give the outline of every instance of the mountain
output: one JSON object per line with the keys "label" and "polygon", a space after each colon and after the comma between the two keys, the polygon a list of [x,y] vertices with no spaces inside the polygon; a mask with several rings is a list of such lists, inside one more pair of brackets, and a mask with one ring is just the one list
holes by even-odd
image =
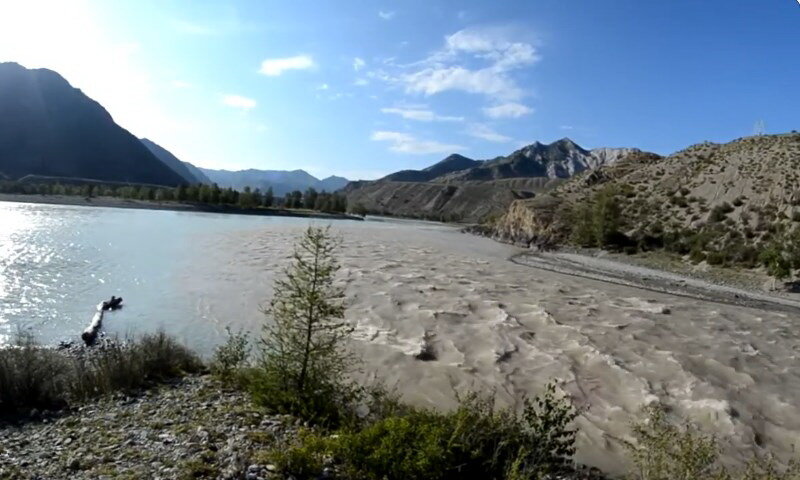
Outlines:
{"label": "mountain", "polygon": [[183,163],[192,175],[199,183],[206,184],[212,184],[213,182],[197,167],[191,163],[184,161]]}
{"label": "mountain", "polygon": [[520,149],[505,157],[501,157],[484,162],[476,167],[449,175],[446,180],[493,180],[505,178],[531,177],[568,178],[583,171],[612,163],[624,156],[639,150],[627,148],[619,149],[604,148],[593,150],[585,150],[567,137],[547,145],[537,142]]}
{"label": "mountain", "polygon": [[319,185],[315,188],[318,190],[323,190],[328,192],[332,192],[337,191],[345,187],[350,181],[346,178],[332,175],[323,179],[319,181]]}
{"label": "mountain", "polygon": [[481,165],[484,162],[470,159],[458,154],[452,154],[443,160],[433,165],[422,170],[404,170],[385,176],[381,180],[387,181],[424,182],[432,180],[440,176],[451,173],[460,171]]}
{"label": "mountain", "polygon": [[[501,240],[527,245],[575,243],[585,246],[624,248],[629,251],[660,249],[687,256],[694,262],[752,267],[758,264],[762,252],[769,247],[786,253],[787,257],[775,256],[778,260],[796,255],[800,232],[800,133],[748,137],[721,144],[707,142],[691,146],[666,157],[640,153],[574,177],[539,198],[514,201],[505,213],[487,226],[487,233]],[[611,235],[595,236],[602,221],[607,226],[602,229]],[[606,218],[602,212],[612,212]]]}
{"label": "mountain", "polygon": [[12,178],[19,178],[29,174],[64,177],[77,177],[102,180],[175,186],[185,182],[183,177],[164,164],[133,135],[115,123],[111,116],[101,105],[73,87],[57,73],[46,69],[27,69],[16,63],[0,63],[0,167],[0,171]]}
{"label": "mountain", "polygon": [[204,183],[204,178],[207,180],[204,176],[200,178],[190,169],[191,164],[183,162],[176,157],[170,152],[154,142],[146,138],[139,139],[159,160],[181,176],[186,182],[191,184]]}
{"label": "mountain", "polygon": [[547,145],[537,142],[516,151],[507,156],[481,161],[454,154],[423,170],[403,170],[371,182],[353,182],[345,188],[349,205],[357,205],[373,213],[422,218],[477,222],[502,214],[513,201],[533,197],[556,186],[572,176],[584,171],[612,164],[640,151],[632,148],[605,148],[586,150],[569,139],[565,138]]}
{"label": "mountain", "polygon": [[287,171],[250,169],[237,171],[218,170],[199,168],[202,173],[207,176],[210,181],[222,187],[230,187],[241,190],[245,187],[265,191],[271,187],[275,195],[284,195],[294,190],[304,191],[310,187],[320,191],[324,190],[330,192],[339,190],[350,182],[345,178],[333,176],[320,180],[302,170]]}

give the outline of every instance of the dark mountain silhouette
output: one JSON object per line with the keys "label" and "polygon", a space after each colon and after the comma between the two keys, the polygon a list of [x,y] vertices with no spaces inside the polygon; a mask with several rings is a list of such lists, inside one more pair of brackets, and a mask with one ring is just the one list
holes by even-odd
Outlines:
{"label": "dark mountain silhouette", "polygon": [[141,141],[157,158],[177,173],[187,182],[192,184],[203,183],[208,183],[208,179],[201,173],[202,177],[198,177],[191,169],[189,164],[178,159],[174,154],[152,141],[146,138],[142,138]]}
{"label": "dark mountain silhouette", "polygon": [[46,69],[27,69],[16,63],[0,63],[0,160],[0,171],[12,178],[19,178],[29,174],[164,185],[173,186],[185,182],[184,178],[159,160],[132,134],[115,123],[110,115],[101,105],[73,87],[57,73]]}
{"label": "dark mountain silhouette", "polygon": [[183,163],[190,172],[200,183],[207,184],[212,184],[213,182],[197,167],[191,163],[185,161],[181,163]]}

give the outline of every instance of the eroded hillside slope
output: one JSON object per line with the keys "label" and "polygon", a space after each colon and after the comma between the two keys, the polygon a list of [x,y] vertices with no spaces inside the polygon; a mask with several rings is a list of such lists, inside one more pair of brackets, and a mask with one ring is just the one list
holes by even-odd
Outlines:
{"label": "eroded hillside slope", "polygon": [[770,269],[783,265],[791,271],[800,226],[800,133],[742,138],[726,144],[706,143],[695,145],[664,158],[646,154],[632,155],[622,161],[575,177],[552,191],[544,198],[517,201],[496,221],[488,226],[488,233],[501,240],[530,245],[572,243],[584,246],[614,247],[630,250],[663,248],[689,256],[694,261],[707,261],[712,264],[734,264],[752,267],[762,263]]}

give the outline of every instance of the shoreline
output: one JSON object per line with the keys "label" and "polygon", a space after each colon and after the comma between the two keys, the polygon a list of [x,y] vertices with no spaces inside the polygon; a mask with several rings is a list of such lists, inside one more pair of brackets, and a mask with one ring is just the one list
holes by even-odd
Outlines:
{"label": "shoreline", "polygon": [[631,287],[661,293],[722,304],[739,306],[761,310],[795,313],[800,313],[800,296],[793,298],[775,295],[766,292],[732,286],[672,271],[623,262],[617,259],[586,255],[585,253],[557,252],[522,252],[509,258],[512,263],[575,277],[585,278],[605,283]]}
{"label": "shoreline", "polygon": [[265,208],[245,208],[229,206],[171,202],[162,202],[128,199],[113,197],[100,197],[88,198],[79,196],[63,195],[16,194],[0,193],[0,202],[26,203],[39,204],[132,209],[157,210],[247,215],[260,216],[273,216],[363,221],[363,218],[355,215],[298,210]]}

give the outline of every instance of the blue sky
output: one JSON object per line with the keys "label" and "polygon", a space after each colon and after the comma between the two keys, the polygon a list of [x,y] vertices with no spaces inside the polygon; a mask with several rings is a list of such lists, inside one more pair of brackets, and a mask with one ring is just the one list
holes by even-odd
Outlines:
{"label": "blue sky", "polygon": [[769,133],[800,129],[800,6],[796,0],[621,0],[589,1],[548,0],[506,1],[278,1],[78,0],[72,1],[0,0],[0,60],[54,69],[105,106],[121,125],[162,145],[182,159],[209,168],[305,169],[318,176],[337,174],[353,178],[373,178],[398,169],[424,167],[455,151],[479,160],[505,154],[534,141],[548,142],[567,136],[586,147],[631,146],[666,154],[702,140],[725,141],[752,133],[755,122],[763,120]]}

